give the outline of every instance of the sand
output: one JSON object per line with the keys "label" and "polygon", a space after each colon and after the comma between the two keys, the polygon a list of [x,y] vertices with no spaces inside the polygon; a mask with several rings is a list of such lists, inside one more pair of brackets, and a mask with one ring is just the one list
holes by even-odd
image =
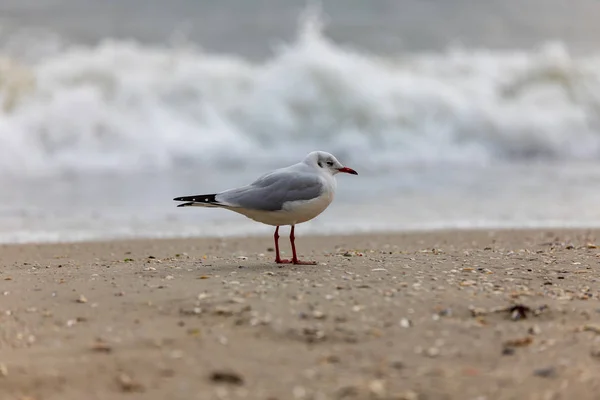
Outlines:
{"label": "sand", "polygon": [[271,238],[118,241],[56,245],[9,245],[0,247],[0,400],[161,399],[521,399],[594,399],[600,390],[600,340],[599,231],[457,231],[410,234],[298,237],[299,253],[320,263],[314,266],[274,265]]}

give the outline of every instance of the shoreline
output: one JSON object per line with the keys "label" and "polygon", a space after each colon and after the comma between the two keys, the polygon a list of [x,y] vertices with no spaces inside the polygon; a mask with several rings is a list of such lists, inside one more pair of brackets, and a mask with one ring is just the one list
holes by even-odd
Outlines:
{"label": "shoreline", "polygon": [[[540,229],[494,230],[479,229],[412,233],[297,236],[299,257],[318,261],[318,266],[275,265],[271,237],[127,240],[61,244],[13,244],[0,246],[0,398],[45,400],[108,399],[369,399],[535,399],[592,398],[599,389],[600,351],[600,229]],[[288,238],[282,234],[279,245],[289,254]]]}
{"label": "shoreline", "polygon": [[[342,238],[365,237],[392,237],[415,236],[449,235],[453,233],[470,234],[481,234],[486,233],[499,234],[512,232],[523,233],[555,232],[567,234],[572,233],[579,234],[583,232],[588,232],[600,235],[600,225],[544,225],[514,226],[509,224],[505,226],[496,225],[484,226],[460,226],[452,227],[444,226],[437,228],[426,227],[418,228],[409,228],[400,230],[390,229],[377,229],[357,230],[344,233],[342,228],[338,231],[316,232],[311,230],[303,234],[299,229],[296,235],[297,239],[306,238],[330,238],[337,237]],[[78,239],[65,239],[34,241],[14,241],[0,242],[0,247],[23,246],[54,246],[104,244],[119,242],[133,243],[137,242],[176,241],[191,241],[236,240],[272,238],[272,233],[258,232],[254,233],[243,233],[228,235],[155,235],[131,235]],[[289,226],[282,226],[284,234],[280,236],[280,241],[288,238]]]}

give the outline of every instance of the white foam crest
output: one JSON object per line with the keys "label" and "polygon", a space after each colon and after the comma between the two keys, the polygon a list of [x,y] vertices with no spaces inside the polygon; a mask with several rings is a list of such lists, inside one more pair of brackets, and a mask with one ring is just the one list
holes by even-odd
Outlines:
{"label": "white foam crest", "polygon": [[323,35],[319,24],[309,19],[295,42],[280,47],[271,58],[257,64],[234,56],[209,54],[191,45],[149,47],[132,42],[109,40],[92,47],[79,46],[45,47],[43,57],[0,58],[0,174],[28,175],[114,171],[161,170],[182,166],[244,166],[257,163],[284,164],[314,149],[328,150],[364,168],[387,168],[409,163],[435,163],[446,162],[479,163],[505,159],[541,158],[560,159],[592,159],[600,157],[600,56],[572,57],[564,46],[555,43],[533,51],[503,51],[452,49],[442,53],[380,57],[338,46]]}

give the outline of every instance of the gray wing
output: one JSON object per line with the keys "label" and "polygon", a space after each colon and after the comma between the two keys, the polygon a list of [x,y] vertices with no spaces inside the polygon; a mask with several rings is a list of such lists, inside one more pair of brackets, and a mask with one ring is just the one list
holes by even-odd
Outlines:
{"label": "gray wing", "polygon": [[281,210],[286,202],[300,200],[310,200],[318,197],[324,192],[324,182],[322,178],[316,174],[312,174],[305,172],[282,170],[262,176],[251,184],[240,188],[232,189],[217,194],[216,198],[219,202],[227,205],[231,207],[239,207],[249,209],[265,211],[274,211]]}

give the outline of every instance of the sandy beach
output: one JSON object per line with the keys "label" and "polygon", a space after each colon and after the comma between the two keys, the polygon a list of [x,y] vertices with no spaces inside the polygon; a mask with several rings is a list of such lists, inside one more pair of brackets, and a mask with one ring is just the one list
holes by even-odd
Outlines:
{"label": "sandy beach", "polygon": [[147,399],[541,399],[598,398],[600,365],[600,318],[597,231],[472,231],[298,238],[299,253],[320,263],[315,266],[274,265],[271,238],[158,240],[146,240],[50,245],[6,245],[1,247],[0,294],[0,398],[4,400]]}

